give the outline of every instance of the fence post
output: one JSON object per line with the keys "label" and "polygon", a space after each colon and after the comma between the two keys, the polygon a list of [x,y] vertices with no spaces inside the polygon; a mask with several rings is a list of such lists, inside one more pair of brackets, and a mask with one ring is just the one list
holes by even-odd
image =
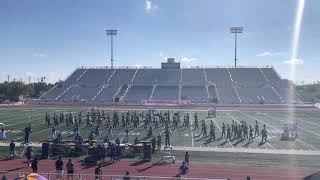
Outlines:
{"label": "fence post", "polygon": [[48,180],[52,179],[51,178],[50,173],[48,173]]}

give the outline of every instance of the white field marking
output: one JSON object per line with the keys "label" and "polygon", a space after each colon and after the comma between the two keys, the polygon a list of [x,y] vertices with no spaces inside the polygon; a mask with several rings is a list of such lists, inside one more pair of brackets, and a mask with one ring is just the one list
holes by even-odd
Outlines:
{"label": "white field marking", "polygon": [[276,149],[278,150],[270,149],[266,149],[246,148],[227,148],[221,147],[223,148],[215,147],[209,147],[203,146],[195,147],[175,146],[173,148],[174,150],[183,151],[190,151],[209,152],[222,152],[229,153],[227,152],[234,153],[242,153],[267,154],[271,154],[294,155],[320,155],[320,151],[306,150],[282,150]]}
{"label": "white field marking", "polygon": [[[308,132],[317,136],[319,136],[315,138],[319,138],[320,136],[320,134],[317,133],[311,130],[304,128],[300,126],[297,127],[300,128]],[[264,115],[267,117],[271,119],[277,120],[281,122],[282,121],[269,115]]]}
{"label": "white field marking", "polygon": [[[317,133],[313,131],[298,125],[298,127],[306,131],[319,137],[320,137],[320,134]],[[273,117],[268,115],[268,117],[272,119],[276,119],[277,118],[273,118]],[[299,120],[300,122],[307,123],[305,121]],[[319,126],[319,125],[314,124],[314,125]],[[286,117],[285,117],[286,119],[288,118]],[[282,115],[281,113],[280,115]]]}
{"label": "white field marking", "polygon": [[[32,135],[32,136],[36,134],[40,134],[39,133],[47,131],[52,129],[53,128],[48,128],[40,131],[38,131],[34,133],[29,134]],[[24,137],[20,137],[20,138],[15,139],[15,141],[22,139]]]}
{"label": "white field marking", "polygon": [[[224,114],[226,114],[234,120],[238,122],[239,123],[241,122],[235,118],[231,115],[227,113]],[[265,143],[268,145],[273,149],[278,149],[276,148],[268,142]],[[256,139],[255,137],[254,139]],[[259,146],[258,147],[259,149]]]}
{"label": "white field marking", "polygon": [[[27,111],[23,111],[25,112],[18,112],[14,113],[14,112],[3,113],[1,114],[0,112],[0,117],[3,118],[12,119],[11,117],[18,117],[20,118],[24,116],[29,117],[29,112]],[[39,115],[40,114],[44,112],[40,111],[36,111],[38,112],[30,111],[30,115],[33,116],[31,115],[37,114]],[[17,118],[13,118],[15,119]]]}
{"label": "white field marking", "polygon": [[[27,117],[25,117],[26,120],[24,121],[20,121],[12,124],[8,124],[3,127],[6,127],[22,123],[28,122],[29,120],[29,118]],[[36,119],[40,119],[40,115],[42,114],[38,114],[35,116],[31,116],[31,119],[32,121]],[[14,118],[11,118],[8,122],[12,121],[13,120],[19,120],[23,119],[23,117],[18,117]],[[35,118],[36,117],[38,118]]]}
{"label": "white field marking", "polygon": [[[170,116],[170,120],[171,120],[174,113],[175,113],[176,109],[175,108]],[[161,136],[164,132],[165,130],[165,126],[164,128],[160,133]]]}
{"label": "white field marking", "polygon": [[310,148],[317,151],[320,151],[320,150],[311,145],[306,143],[303,141],[299,139],[295,139],[298,141],[304,144]]}
{"label": "white field marking", "polygon": [[[280,131],[280,130],[268,124],[263,121],[256,118],[255,117],[248,114],[246,114],[240,111],[237,111],[240,113],[248,117],[250,117],[260,122],[261,123],[263,123],[272,128],[276,130],[276,131]],[[298,138],[295,139],[300,140],[299,142],[301,142],[303,141]],[[311,147],[313,146],[308,144],[309,147]],[[302,143],[306,144],[308,143],[304,142]],[[314,149],[314,148],[315,147],[311,148]],[[270,119],[272,119],[271,117]]]}
{"label": "white field marking", "polygon": [[[20,121],[16,123],[10,124],[5,125],[4,127],[8,127],[19,124],[24,124],[22,123],[28,124],[29,122],[37,122],[35,125],[36,126],[38,126],[46,123],[40,123],[43,122],[42,121],[40,116],[41,115],[37,116],[37,118],[30,119],[32,120],[30,121],[29,120],[29,119],[24,120],[26,121]],[[36,121],[37,119],[38,121]],[[39,124],[38,122],[39,122],[40,122]]]}
{"label": "white field marking", "polygon": [[[137,111],[141,110],[145,111],[150,109],[147,108],[142,108],[138,109],[133,108],[127,109],[129,108],[120,108],[122,109],[117,109],[119,111]],[[179,108],[166,109],[158,108],[160,109],[155,109],[158,110],[164,111],[169,110],[183,111],[187,111],[191,109]],[[111,111],[116,110],[115,108],[100,108],[100,110],[107,110]],[[202,109],[194,109],[194,111],[203,112],[208,112],[208,110]],[[215,110],[221,112],[227,111],[225,112],[232,111],[234,112],[238,110],[233,110],[229,109],[231,110],[225,109],[226,110],[221,109],[223,110]]]}
{"label": "white field marking", "polygon": [[[298,138],[296,138],[296,140],[304,144],[310,148],[316,150],[320,150],[311,145],[303,141]],[[308,132],[311,133],[315,133],[315,135],[319,136],[319,134],[317,134],[314,132],[301,127],[302,126],[297,126],[302,129],[303,129]],[[271,119],[277,120],[280,121],[278,119],[273,117],[269,115],[264,115],[267,117]],[[318,139],[319,139],[319,137],[315,137]]]}
{"label": "white field marking", "polygon": [[[227,152],[236,153],[246,153],[273,154],[293,155],[320,155],[320,151],[306,150],[280,150],[262,149],[242,148],[231,148],[207,147],[203,146],[201,147],[197,147],[177,146],[173,146],[174,150],[185,151],[190,151],[209,152],[224,152],[229,153]],[[42,143],[33,142],[29,144],[33,147],[41,147]],[[8,147],[10,142],[0,142],[0,146],[3,147]],[[16,142],[16,147],[20,146],[21,142]]]}
{"label": "white field marking", "polygon": [[[220,132],[222,131],[222,130],[218,124],[215,120],[214,118],[208,118],[210,119],[215,123]],[[234,147],[230,141],[227,142],[232,146],[230,147]],[[216,119],[218,119],[217,117]]]}
{"label": "white field marking", "polygon": [[192,126],[192,112],[193,111],[189,110],[190,117],[191,119],[190,124],[191,138],[191,142],[193,148],[194,145],[193,135]]}

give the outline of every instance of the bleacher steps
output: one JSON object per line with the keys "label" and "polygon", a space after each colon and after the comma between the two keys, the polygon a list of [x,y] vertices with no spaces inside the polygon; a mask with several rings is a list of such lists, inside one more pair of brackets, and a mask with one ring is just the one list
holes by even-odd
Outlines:
{"label": "bleacher steps", "polygon": [[124,101],[123,100],[128,92],[132,85],[131,84],[129,85],[128,86],[124,93],[120,98],[120,101]]}
{"label": "bleacher steps", "polygon": [[68,88],[55,98],[56,101],[68,91],[72,86],[71,84]]}
{"label": "bleacher steps", "polygon": [[103,90],[105,88],[106,84],[105,83],[102,87],[92,99],[93,103],[100,94]]}
{"label": "bleacher steps", "polygon": [[[151,100],[153,96],[155,89],[157,85],[155,84],[154,83],[153,87],[149,100]],[[157,82],[157,79],[156,80]]]}
{"label": "bleacher steps", "polygon": [[87,68],[76,80],[78,82],[88,70]]}
{"label": "bleacher steps", "polygon": [[229,68],[227,68],[228,73],[230,78],[232,82],[232,86],[235,92],[240,103],[242,103],[242,100],[238,93],[234,84],[236,83],[234,82],[231,74]]}
{"label": "bleacher steps", "polygon": [[179,85],[179,89],[178,98],[180,102],[181,100],[181,91],[182,87],[183,86]]}

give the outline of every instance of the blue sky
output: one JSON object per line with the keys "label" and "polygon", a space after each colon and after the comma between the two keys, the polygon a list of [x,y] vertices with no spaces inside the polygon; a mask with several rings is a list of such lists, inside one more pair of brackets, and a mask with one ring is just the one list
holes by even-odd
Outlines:
{"label": "blue sky", "polygon": [[[103,66],[110,65],[110,45],[109,39],[105,34],[106,28],[116,28],[119,32],[115,39],[114,52],[116,66],[131,66],[135,65],[150,66],[159,66],[165,57],[173,57],[185,66],[200,65],[208,66],[225,65],[233,65],[234,42],[233,35],[229,33],[229,26],[244,26],[244,33],[239,36],[239,46],[238,51],[239,65],[273,65],[284,78],[289,78],[289,70],[290,64],[284,63],[291,58],[292,38],[297,2],[296,0],[196,0],[81,0],[74,1],[69,0],[24,0],[0,0],[0,58],[1,64],[0,81],[5,80],[7,75],[27,81],[30,74],[32,81],[41,76],[46,76],[48,81],[52,82],[66,77],[78,66]],[[299,45],[298,57],[301,61],[296,66],[296,80],[318,81],[319,52],[320,32],[320,0],[306,0]]]}

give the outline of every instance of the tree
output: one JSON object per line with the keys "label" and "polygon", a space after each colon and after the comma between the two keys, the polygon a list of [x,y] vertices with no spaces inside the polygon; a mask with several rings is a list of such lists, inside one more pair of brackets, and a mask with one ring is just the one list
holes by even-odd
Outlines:
{"label": "tree", "polygon": [[34,87],[31,85],[25,85],[24,89],[23,94],[27,96],[32,97],[34,96]]}
{"label": "tree", "polygon": [[10,99],[10,101],[17,101],[19,96],[23,94],[24,86],[24,84],[20,82],[10,82],[9,84],[8,82],[6,94]]}

